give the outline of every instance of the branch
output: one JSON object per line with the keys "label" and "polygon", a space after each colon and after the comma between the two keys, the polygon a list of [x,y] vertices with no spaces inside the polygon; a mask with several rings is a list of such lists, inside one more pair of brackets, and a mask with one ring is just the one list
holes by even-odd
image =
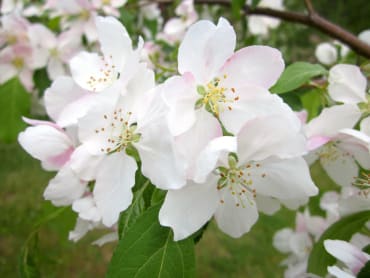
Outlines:
{"label": "branch", "polygon": [[[247,15],[256,15],[267,16],[284,20],[285,21],[297,23],[312,27],[349,46],[355,52],[369,59],[370,59],[370,46],[360,40],[354,35],[341,27],[327,20],[318,14],[314,9],[310,0],[304,0],[309,13],[307,14],[272,9],[268,8],[258,7],[253,8],[249,5],[244,5],[243,12]],[[194,4],[214,4],[227,7],[231,7],[231,2],[227,0],[194,0]],[[168,0],[158,0],[155,2],[165,4],[170,4],[174,1]]]}

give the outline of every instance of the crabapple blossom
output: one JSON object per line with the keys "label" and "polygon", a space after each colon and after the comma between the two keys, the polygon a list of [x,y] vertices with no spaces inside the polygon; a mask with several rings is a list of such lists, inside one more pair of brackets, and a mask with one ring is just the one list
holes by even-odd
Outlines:
{"label": "crabapple blossom", "polygon": [[71,73],[73,78],[78,85],[87,90],[95,92],[99,92],[110,86],[118,79],[127,81],[135,74],[139,64],[139,52],[133,50],[131,40],[125,28],[119,21],[112,17],[96,17],[96,26],[103,56],[97,54],[84,51],[72,58],[70,62]]}
{"label": "crabapple blossom", "polygon": [[363,31],[358,35],[359,39],[366,43],[370,45],[370,30],[365,30]]}
{"label": "crabapple blossom", "polygon": [[[189,180],[183,188],[176,190],[169,190],[159,214],[159,220],[162,225],[171,227],[174,231],[174,239],[179,240],[185,238],[196,231],[214,216],[219,227],[226,233],[234,237],[239,237],[249,231],[258,218],[258,210],[270,214],[276,212],[279,208],[281,203],[291,208],[295,208],[307,201],[308,197],[317,194],[317,189],[311,180],[306,162],[299,156],[306,152],[304,136],[300,132],[300,121],[296,118],[296,126],[288,118],[292,116],[288,114],[284,116],[270,116],[262,117],[251,120],[246,123],[236,137],[219,137],[216,144],[213,140],[198,157],[194,181]],[[275,136],[269,136],[270,132]]]}
{"label": "crabapple blossom", "polygon": [[171,132],[175,136],[187,131],[198,120],[196,110],[205,109],[221,120],[226,129],[232,133],[237,133],[246,121],[258,116],[267,114],[271,111],[282,112],[287,108],[280,98],[268,92],[268,88],[274,84],[284,68],[284,63],[278,50],[264,46],[256,46],[246,47],[234,53],[236,36],[232,27],[226,19],[221,18],[216,26],[209,21],[202,20],[191,26],[187,32],[180,46],[178,56],[178,69],[181,76],[175,76],[168,79],[164,85],[164,98],[169,107],[168,121]]}

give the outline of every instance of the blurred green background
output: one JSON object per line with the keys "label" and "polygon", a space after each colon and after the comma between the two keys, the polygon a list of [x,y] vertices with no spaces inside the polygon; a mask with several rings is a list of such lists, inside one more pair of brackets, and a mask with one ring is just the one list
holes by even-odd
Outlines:
{"label": "blurred green background", "polygon": [[[43,200],[42,193],[53,173],[49,173],[42,170],[39,162],[33,159],[21,149],[17,143],[9,144],[0,143],[0,179],[1,183],[0,192],[0,277],[18,277],[18,265],[22,248],[38,221],[56,209],[50,203]],[[278,263],[285,257],[272,248],[272,237],[275,231],[286,226],[293,226],[294,220],[294,213],[284,209],[272,217],[261,215],[259,221],[253,228],[251,232],[239,239],[233,239],[223,234],[212,223],[196,247],[197,277],[282,277],[283,269]],[[34,256],[35,262],[40,268],[42,277],[103,277],[108,263],[115,246],[114,242],[101,247],[92,246],[91,242],[96,239],[99,233],[95,231],[76,243],[68,241],[68,231],[74,227],[75,215],[70,210],[66,210],[55,219],[41,226],[36,238],[32,238],[32,243],[38,243]],[[284,22],[280,27],[272,32],[268,43],[282,50],[288,63],[299,60],[315,61],[313,53],[316,44],[321,41],[329,41],[329,38],[312,29]],[[329,19],[356,34],[365,29],[370,28],[370,1],[366,0],[349,1],[345,0],[328,1],[312,1],[319,12]],[[295,0],[285,0],[286,8],[293,11],[304,11],[303,1]],[[246,35],[245,42],[250,44],[259,40]],[[315,175],[319,178],[323,177],[319,170]]]}

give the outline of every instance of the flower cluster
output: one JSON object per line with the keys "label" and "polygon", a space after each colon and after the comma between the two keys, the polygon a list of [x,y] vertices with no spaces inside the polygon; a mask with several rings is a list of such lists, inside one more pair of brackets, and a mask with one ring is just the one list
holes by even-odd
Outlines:
{"label": "flower cluster", "polygon": [[[290,208],[296,208],[318,192],[310,177],[308,167],[302,156],[307,153],[307,143],[299,117],[277,96],[267,91],[277,80],[285,66],[278,50],[264,46],[254,46],[243,48],[234,53],[236,35],[229,22],[221,18],[216,26],[206,19],[191,26],[180,45],[178,57],[178,75],[170,78],[161,84],[155,84],[153,72],[141,60],[142,41],[136,50],[125,28],[113,17],[98,17],[95,22],[101,49],[100,54],[82,51],[70,60],[71,76],[58,76],[45,94],[46,110],[53,122],[26,120],[31,126],[19,135],[19,142],[32,156],[40,160],[45,170],[58,170],[57,175],[50,182],[43,196],[57,205],[70,205],[79,216],[76,228],[71,234],[71,239],[78,239],[90,229],[103,226],[115,229],[120,213],[130,206],[132,199],[132,188],[135,184],[135,173],[140,159],[140,170],[158,189],[169,190],[159,214],[160,224],[173,228],[175,241],[187,237],[198,230],[214,216],[220,228],[231,236],[238,237],[249,231],[258,218],[258,210],[272,215],[282,204]],[[47,143],[40,145],[35,142],[42,141]]]}

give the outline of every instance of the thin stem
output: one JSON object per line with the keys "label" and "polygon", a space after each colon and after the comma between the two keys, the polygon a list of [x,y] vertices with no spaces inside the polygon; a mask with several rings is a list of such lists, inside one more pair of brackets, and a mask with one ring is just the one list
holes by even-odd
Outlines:
{"label": "thin stem", "polygon": [[305,4],[307,9],[309,13],[309,15],[311,15],[315,14],[315,11],[312,3],[311,0],[305,0]]}

